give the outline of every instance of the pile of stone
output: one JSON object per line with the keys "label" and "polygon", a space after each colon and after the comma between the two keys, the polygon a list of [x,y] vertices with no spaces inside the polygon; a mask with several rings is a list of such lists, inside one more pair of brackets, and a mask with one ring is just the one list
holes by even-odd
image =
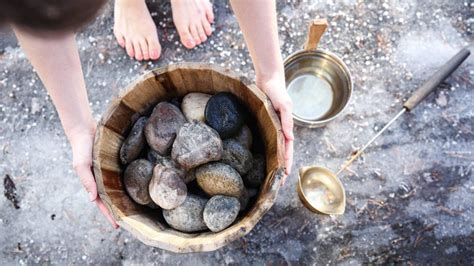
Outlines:
{"label": "pile of stone", "polygon": [[238,99],[231,93],[224,92],[213,95],[198,93],[189,93],[180,101],[175,99],[169,102],[158,103],[149,117],[140,117],[134,124],[129,135],[125,140],[120,151],[121,163],[126,166],[123,177],[123,182],[129,196],[138,204],[162,211],[164,219],[172,228],[184,232],[194,232],[208,230],[218,232],[230,226],[249,205],[249,200],[256,196],[265,176],[265,160],[263,154],[252,154],[252,132],[246,124],[247,115]]}

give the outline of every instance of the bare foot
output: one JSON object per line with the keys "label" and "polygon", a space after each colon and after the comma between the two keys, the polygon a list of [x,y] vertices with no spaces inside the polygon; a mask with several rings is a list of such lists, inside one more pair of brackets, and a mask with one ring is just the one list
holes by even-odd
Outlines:
{"label": "bare foot", "polygon": [[211,35],[212,31],[211,25],[214,21],[214,16],[211,3],[207,0],[171,0],[173,20],[180,36],[181,42],[186,48],[191,49],[207,40],[207,37]]}
{"label": "bare foot", "polygon": [[138,60],[155,60],[159,58],[161,53],[161,47],[158,38],[156,26],[152,19],[149,11],[144,0],[115,0],[114,17],[114,34],[120,46],[126,49],[128,55]]}

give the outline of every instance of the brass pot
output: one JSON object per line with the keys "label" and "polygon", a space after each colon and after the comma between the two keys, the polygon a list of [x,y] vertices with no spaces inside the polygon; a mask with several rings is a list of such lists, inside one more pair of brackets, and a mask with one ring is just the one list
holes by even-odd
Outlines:
{"label": "brass pot", "polygon": [[293,115],[294,121],[296,125],[312,128],[323,126],[337,117],[342,113],[348,104],[351,98],[353,85],[351,75],[347,67],[341,59],[333,53],[324,50],[316,49],[319,41],[327,26],[327,20],[315,20],[310,24],[308,37],[304,49],[296,52],[287,57],[284,62],[286,85],[294,106]]}

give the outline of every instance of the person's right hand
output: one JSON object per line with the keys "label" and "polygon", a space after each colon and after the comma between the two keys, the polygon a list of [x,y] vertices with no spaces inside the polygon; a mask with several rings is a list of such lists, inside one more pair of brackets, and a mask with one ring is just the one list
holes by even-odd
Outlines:
{"label": "person's right hand", "polygon": [[74,169],[80,178],[80,180],[85,189],[88,193],[89,200],[96,203],[101,212],[103,213],[114,228],[118,228],[118,225],[98,195],[96,183],[92,170],[92,155],[93,145],[96,128],[95,124],[92,124],[84,129],[75,130],[68,135],[72,147],[73,155],[73,165]]}

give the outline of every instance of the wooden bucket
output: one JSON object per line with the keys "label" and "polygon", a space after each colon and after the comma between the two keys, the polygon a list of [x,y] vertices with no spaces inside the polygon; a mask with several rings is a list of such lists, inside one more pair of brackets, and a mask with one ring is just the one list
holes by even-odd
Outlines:
{"label": "wooden bucket", "polygon": [[[93,169],[97,183],[99,195],[120,226],[129,231],[145,244],[178,253],[210,251],[218,249],[231,242],[247,234],[270,208],[274,204],[283,174],[284,154],[284,140],[279,120],[268,98],[255,85],[251,85],[243,78],[236,75],[230,71],[213,66],[199,63],[182,63],[156,69],[138,79],[135,83],[131,84],[125,92],[110,104],[98,125],[93,152]],[[119,156],[119,150],[133,123],[140,115],[148,114],[157,102],[168,100],[174,97],[181,97],[190,92],[200,92],[212,94],[222,91],[229,91],[236,95],[246,106],[256,118],[257,127],[264,143],[266,156],[266,179],[260,190],[258,198],[249,211],[229,228],[217,233],[209,232],[189,234],[176,231],[162,222],[161,211],[156,211],[139,205],[133,202],[125,192],[121,177],[122,173]]]}

